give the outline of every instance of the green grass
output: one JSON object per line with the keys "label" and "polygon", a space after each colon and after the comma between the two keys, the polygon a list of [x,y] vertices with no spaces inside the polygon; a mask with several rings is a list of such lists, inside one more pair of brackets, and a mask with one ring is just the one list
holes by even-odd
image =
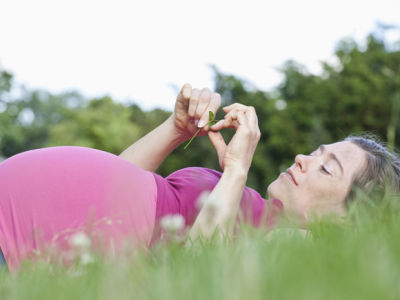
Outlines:
{"label": "green grass", "polygon": [[383,201],[378,206],[371,203],[353,210],[348,219],[341,223],[325,220],[315,221],[308,224],[308,231],[305,237],[297,231],[278,230],[265,237],[260,231],[244,228],[234,242],[217,243],[211,242],[195,247],[184,247],[176,243],[160,244],[147,254],[137,251],[112,259],[97,258],[94,263],[83,265],[58,266],[39,261],[25,264],[17,274],[0,272],[0,299],[74,299],[232,299],[400,299],[400,209],[396,202]]}

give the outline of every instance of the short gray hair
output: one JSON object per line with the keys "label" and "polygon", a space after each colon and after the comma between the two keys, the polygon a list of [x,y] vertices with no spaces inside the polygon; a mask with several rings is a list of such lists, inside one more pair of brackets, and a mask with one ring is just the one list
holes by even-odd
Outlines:
{"label": "short gray hair", "polygon": [[358,146],[366,152],[366,163],[362,171],[358,172],[353,179],[352,190],[347,198],[347,202],[354,198],[354,188],[358,188],[368,195],[373,191],[377,191],[385,192],[389,191],[396,194],[400,193],[400,160],[399,155],[394,151],[390,151],[377,137],[370,135],[356,136],[349,136],[344,140],[350,142]]}

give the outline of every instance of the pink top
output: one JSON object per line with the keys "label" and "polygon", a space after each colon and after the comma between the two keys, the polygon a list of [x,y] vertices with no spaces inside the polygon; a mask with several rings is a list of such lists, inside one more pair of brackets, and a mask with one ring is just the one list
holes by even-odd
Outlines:
{"label": "pink top", "polygon": [[16,155],[0,163],[0,247],[11,270],[17,268],[21,259],[55,249],[58,254],[60,249],[69,250],[69,237],[74,233],[83,231],[92,237],[92,244],[97,243],[99,247],[112,244],[112,249],[118,248],[128,236],[135,242],[146,244],[150,242],[154,226],[157,195],[157,188],[153,174],[138,167],[114,154],[90,148],[71,146],[60,146],[27,151]]}
{"label": "pink top", "polygon": [[[51,249],[69,249],[70,235],[83,230],[100,246],[112,243],[114,250],[128,237],[135,243],[147,245],[158,237],[159,220],[164,216],[170,214],[181,214],[185,219],[186,225],[192,225],[199,210],[196,201],[201,192],[206,190],[211,191],[219,180],[221,173],[213,170],[202,168],[188,168],[177,171],[165,178],[144,170],[114,154],[90,148],[73,146],[58,146],[27,151],[16,155],[0,163],[0,245],[9,267],[15,270],[22,258]],[[243,219],[258,227],[264,210],[271,216],[272,211],[282,208],[280,201],[265,201],[255,190],[245,187],[241,203]],[[272,209],[263,210],[267,203],[272,203]],[[270,217],[267,225],[271,225],[274,219]]]}
{"label": "pink top", "polygon": [[[196,202],[203,191],[211,191],[219,181],[222,173],[211,169],[196,167],[189,167],[175,172],[164,178],[157,174],[154,174],[157,185],[157,190],[156,221],[158,221],[164,216],[170,214],[180,214],[184,217],[186,226],[192,225],[195,220],[200,209],[199,203]],[[282,202],[278,200],[267,201],[260,196],[260,194],[251,188],[245,187],[243,193],[240,205],[241,210],[239,218],[243,221],[257,227],[265,225],[270,228],[274,223],[277,211],[281,211],[283,208]],[[265,220],[265,224],[262,223],[264,213]],[[269,204],[269,208],[265,207]]]}

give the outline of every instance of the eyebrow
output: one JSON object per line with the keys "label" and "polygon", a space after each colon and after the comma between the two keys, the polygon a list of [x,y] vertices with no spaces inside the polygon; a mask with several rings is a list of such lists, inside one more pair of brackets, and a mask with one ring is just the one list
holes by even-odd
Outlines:
{"label": "eyebrow", "polygon": [[[336,161],[336,162],[339,166],[341,170],[342,176],[344,172],[344,171],[343,167],[340,161],[336,155],[334,153],[330,152],[329,155],[329,157],[335,161]],[[323,153],[324,152],[326,148],[325,145],[320,145],[318,149]]]}

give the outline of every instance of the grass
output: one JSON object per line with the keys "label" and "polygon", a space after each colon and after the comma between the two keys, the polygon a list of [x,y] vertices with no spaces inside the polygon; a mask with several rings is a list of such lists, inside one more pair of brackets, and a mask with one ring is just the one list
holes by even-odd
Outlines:
{"label": "grass", "polygon": [[273,231],[265,237],[261,232],[250,228],[243,228],[235,241],[221,243],[211,242],[195,247],[183,247],[178,243],[160,244],[147,254],[140,251],[134,251],[114,259],[97,257],[93,263],[83,265],[78,262],[69,266],[52,265],[42,261],[25,263],[18,273],[12,274],[4,271],[0,271],[0,299],[75,299],[230,299],[400,299],[400,207],[397,201],[382,201],[378,206],[371,201],[365,205],[352,209],[346,221],[340,223],[328,220],[321,220],[309,222],[306,236],[295,230],[279,230]]}

